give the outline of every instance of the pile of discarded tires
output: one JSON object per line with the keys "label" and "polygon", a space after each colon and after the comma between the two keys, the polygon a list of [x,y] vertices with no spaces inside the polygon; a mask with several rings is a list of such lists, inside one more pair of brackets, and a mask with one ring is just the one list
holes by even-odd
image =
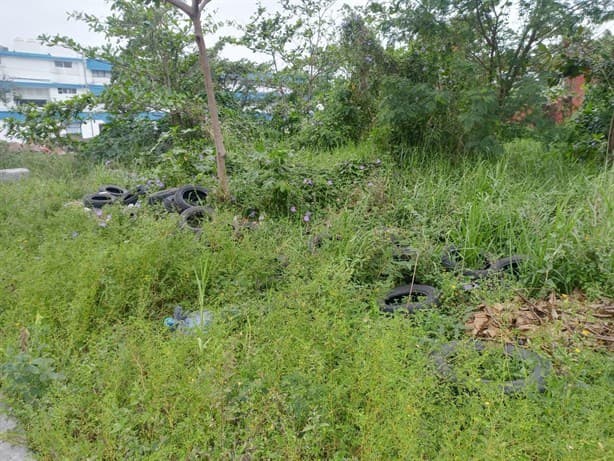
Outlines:
{"label": "pile of discarded tires", "polygon": [[139,186],[133,191],[128,191],[128,190],[116,185],[104,185],[99,188],[97,192],[85,195],[83,198],[83,203],[85,207],[92,208],[101,208],[108,204],[119,203],[123,205],[135,205],[140,197],[145,194],[145,190],[143,186]]}
{"label": "pile of discarded tires", "polygon": [[147,197],[147,203],[152,206],[160,206],[169,213],[178,213],[181,217],[180,226],[196,233],[200,233],[205,222],[211,220],[213,213],[213,209],[205,204],[208,197],[208,189],[195,185],[184,185],[179,187],[171,188],[148,194],[145,186],[138,186],[133,190],[128,190],[116,185],[102,185],[96,193],[88,194],[83,197],[83,204],[89,208],[101,208],[107,205],[117,203],[128,206],[138,204],[140,197]]}
{"label": "pile of discarded tires", "polygon": [[460,251],[454,246],[450,246],[444,250],[441,260],[442,264],[448,271],[459,272],[463,275],[475,280],[482,279],[497,274],[508,272],[517,273],[521,264],[526,261],[527,257],[520,255],[515,255],[499,259],[492,261],[488,261],[485,257],[483,268],[477,269],[461,269],[458,259],[460,255]]}
{"label": "pile of discarded tires", "polygon": [[[395,287],[380,302],[380,311],[387,313],[401,312],[412,314],[418,310],[439,306],[439,290],[431,286],[412,283]],[[446,270],[456,272],[468,277],[475,282],[462,286],[466,291],[470,290],[478,286],[475,281],[489,277],[503,274],[507,272],[517,273],[521,264],[527,260],[526,256],[516,255],[491,261],[485,261],[484,267],[480,269],[462,269],[459,262],[460,252],[456,247],[452,246],[445,249],[440,261]],[[400,260],[404,260],[417,253],[410,248],[400,246],[395,242],[394,257]]]}
{"label": "pile of discarded tires", "polygon": [[[516,345],[507,343],[503,345],[502,352],[504,356],[518,360],[530,371],[524,378],[507,381],[499,384],[501,390],[507,395],[513,395],[534,389],[540,392],[546,391],[546,378],[551,369],[551,362],[537,353],[522,348]],[[386,313],[402,312],[406,314],[414,314],[417,310],[432,308],[439,306],[439,290],[432,286],[411,283],[395,287],[379,301],[380,311]],[[482,268],[476,269],[464,269],[460,262],[460,251],[452,246],[445,249],[441,258],[442,265],[447,270],[469,278],[473,283],[464,286],[465,291],[477,287],[481,280],[506,273],[517,273],[521,265],[528,258],[520,255],[516,255],[491,261],[485,258]],[[458,350],[465,345],[457,340],[439,345],[431,354],[431,358],[434,363],[437,374],[444,380],[457,385],[462,385],[462,378],[457,375],[453,364],[453,360]],[[401,247],[397,241],[393,240],[395,247],[393,253],[395,260],[405,261],[418,253],[408,247]],[[471,341],[470,348],[481,354],[486,350],[486,344],[480,341]],[[480,383],[490,383],[488,379],[480,379]]]}
{"label": "pile of discarded tires", "polygon": [[208,195],[208,190],[204,187],[193,185],[186,185],[175,188],[171,188],[149,195],[148,202],[151,205],[157,205],[162,204],[164,209],[170,213],[178,213],[181,217],[180,226],[196,233],[200,233],[204,223],[212,219],[213,215],[213,209],[209,206],[205,205]]}

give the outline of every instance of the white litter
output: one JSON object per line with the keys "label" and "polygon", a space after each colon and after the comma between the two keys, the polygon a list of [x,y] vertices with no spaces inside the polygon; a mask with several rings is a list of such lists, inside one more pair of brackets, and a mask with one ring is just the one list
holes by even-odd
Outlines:
{"label": "white litter", "polygon": [[0,181],[13,181],[23,179],[28,177],[30,173],[30,170],[26,168],[14,168],[12,169],[0,169]]}

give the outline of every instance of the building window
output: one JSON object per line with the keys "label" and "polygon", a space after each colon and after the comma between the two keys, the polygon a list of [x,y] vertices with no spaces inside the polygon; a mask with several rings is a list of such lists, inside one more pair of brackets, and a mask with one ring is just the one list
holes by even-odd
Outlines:
{"label": "building window", "polygon": [[66,126],[66,132],[67,134],[76,135],[81,135],[82,133],[81,128],[81,124],[80,122],[76,122],[70,124]]}
{"label": "building window", "polygon": [[55,67],[62,68],[72,68],[72,62],[68,61],[54,61],[54,63]]}
{"label": "building window", "polygon": [[58,88],[58,94],[68,94],[75,95],[77,92],[78,91],[74,88]]}
{"label": "building window", "polygon": [[14,100],[18,106],[25,105],[34,105],[40,107],[44,106],[48,101],[43,99],[24,99],[18,98]]}
{"label": "building window", "polygon": [[109,78],[111,77],[111,73],[110,71],[98,70],[92,70],[92,76],[95,77]]}

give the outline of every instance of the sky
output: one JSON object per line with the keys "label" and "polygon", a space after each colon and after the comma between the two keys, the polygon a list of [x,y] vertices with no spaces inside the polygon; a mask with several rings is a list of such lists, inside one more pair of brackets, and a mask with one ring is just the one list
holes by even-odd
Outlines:
{"label": "sky", "polygon": [[[99,35],[88,30],[87,26],[80,22],[67,19],[67,13],[73,11],[82,11],[99,16],[106,16],[110,11],[108,2],[102,0],[0,0],[0,45],[8,46],[12,50],[14,38],[34,39],[41,34],[55,35],[57,33],[70,36],[83,45],[96,45],[101,44],[103,38]],[[257,0],[212,0],[206,9],[210,11],[217,10],[217,18],[221,20],[233,20],[243,24],[247,23],[257,6]],[[238,59],[243,57],[260,60],[247,50],[236,47],[227,47],[224,52],[225,58]],[[336,4],[364,5],[368,0],[339,0]],[[262,4],[268,8],[274,8],[278,0],[262,0]],[[600,28],[614,30],[614,21]]]}
{"label": "sky", "polygon": [[[100,17],[108,15],[110,11],[108,3],[102,0],[0,0],[0,44],[13,49],[13,40],[17,38],[28,39],[34,39],[41,34],[54,35],[58,33],[72,37],[84,45],[100,45],[104,39],[99,35],[89,30],[85,24],[74,20],[67,20],[67,12],[76,11],[83,11]],[[253,0],[213,0],[206,8],[210,11],[217,10],[217,18],[221,20],[233,20],[245,24],[256,9],[258,1]],[[236,59],[243,57],[251,57],[249,51],[233,48],[226,51],[226,57]],[[364,5],[367,0],[340,0],[338,4]],[[262,4],[268,8],[274,8],[278,0],[262,0]]]}

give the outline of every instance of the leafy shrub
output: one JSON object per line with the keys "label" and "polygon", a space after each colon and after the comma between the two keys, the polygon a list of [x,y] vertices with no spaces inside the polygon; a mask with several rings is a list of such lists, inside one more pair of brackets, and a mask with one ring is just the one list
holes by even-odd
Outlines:
{"label": "leafy shrub", "polygon": [[449,115],[451,101],[450,96],[447,92],[436,89],[425,83],[415,83],[408,79],[397,77],[389,77],[382,83],[382,96],[378,112],[375,133],[377,140],[388,148],[399,146],[421,146],[428,145],[434,148],[458,149],[458,128],[453,116]]}
{"label": "leafy shrub", "polygon": [[[587,89],[583,106],[568,123],[570,130],[568,137],[572,152],[576,155],[583,157],[592,157],[605,153],[608,135],[613,114],[612,109],[614,106],[614,87],[610,85],[590,84]],[[614,72],[612,72],[612,79],[614,79]]]}
{"label": "leafy shrub", "polygon": [[502,148],[496,137],[497,129],[499,124],[497,99],[494,90],[486,88],[467,91],[462,94],[460,112],[457,117],[462,127],[462,139],[463,149],[467,151],[492,152],[501,152]]}
{"label": "leafy shrub", "polygon": [[160,135],[159,122],[142,118],[122,117],[115,117],[103,126],[99,135],[82,144],[81,152],[87,157],[97,161],[110,160],[116,160],[124,162],[134,161],[145,151],[150,149],[155,145]]}
{"label": "leafy shrub", "polygon": [[317,147],[328,149],[339,147],[353,141],[358,141],[362,135],[371,124],[372,114],[371,100],[366,98],[360,99],[358,92],[352,90],[353,83],[349,85],[339,85],[329,92],[322,103],[322,110],[317,110],[311,117],[304,119],[300,131],[297,136],[297,143],[303,147]]}
{"label": "leafy shrub", "polygon": [[15,354],[7,354],[9,359],[0,365],[0,375],[2,379],[2,386],[4,391],[11,396],[19,399],[28,404],[33,404],[42,397],[53,382],[61,379],[64,377],[55,371],[52,359],[47,357],[35,357],[28,353],[21,351]]}
{"label": "leafy shrub", "polygon": [[411,80],[397,77],[390,77],[382,84],[382,94],[374,134],[376,140],[387,148],[399,152],[404,147],[426,147],[432,150],[442,150],[454,154],[465,152],[481,152],[486,153],[501,152],[502,148],[497,137],[500,125],[499,109],[496,95],[492,89],[471,89],[455,92],[438,89],[426,83],[415,83]]}
{"label": "leafy shrub", "polygon": [[237,202],[244,207],[253,207],[274,215],[304,217],[306,213],[331,207],[335,208],[343,205],[341,198],[348,196],[349,188],[356,185],[358,181],[365,179],[382,164],[380,159],[373,162],[343,161],[327,168],[310,165],[298,161],[297,156],[293,151],[282,149],[267,151],[261,149],[239,158],[232,180]]}
{"label": "leafy shrub", "polygon": [[251,206],[275,215],[290,215],[304,213],[311,211],[333,201],[338,192],[334,187],[334,180],[324,171],[309,167],[296,162],[294,154],[290,151],[281,149],[267,152],[254,152],[243,159],[242,171],[238,172],[233,179],[239,203],[245,206]]}
{"label": "leafy shrub", "polygon": [[584,102],[581,110],[577,112],[568,124],[571,129],[567,140],[574,154],[585,157],[592,157],[606,152],[606,147],[612,127],[614,100],[614,62],[611,58],[614,52],[614,36],[606,33],[600,40],[595,42],[589,56],[590,72],[586,72],[589,80],[586,90]]}
{"label": "leafy shrub", "polygon": [[10,117],[5,120],[8,136],[24,140],[28,143],[38,144],[50,147],[74,147],[78,141],[65,134],[65,128],[76,120],[82,121],[88,118],[82,114],[96,105],[97,101],[96,97],[88,93],[62,101],[47,102],[44,106],[40,107],[29,104],[18,106],[18,118]]}

